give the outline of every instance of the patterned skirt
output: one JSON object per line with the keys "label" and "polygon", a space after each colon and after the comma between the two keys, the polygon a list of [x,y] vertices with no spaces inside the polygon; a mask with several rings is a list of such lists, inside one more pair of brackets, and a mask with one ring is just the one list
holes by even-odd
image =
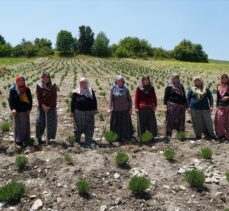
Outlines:
{"label": "patterned skirt", "polygon": [[167,135],[171,136],[174,129],[178,131],[184,131],[185,129],[185,106],[181,104],[170,102],[168,102],[167,105],[166,122],[166,135]]}
{"label": "patterned skirt", "polygon": [[126,111],[112,111],[110,123],[110,130],[118,134],[119,139],[129,139],[132,137],[133,131],[131,116],[129,114],[129,110],[124,110]]}
{"label": "patterned skirt", "polygon": [[224,137],[229,140],[229,107],[218,107],[215,115],[215,119],[214,124],[215,122],[215,127],[216,135],[219,137]]}
{"label": "patterned skirt", "polygon": [[30,139],[30,114],[29,116],[28,112],[17,112],[15,117],[14,118],[14,128],[15,138],[15,142],[20,145],[21,144],[25,141],[29,139]]}

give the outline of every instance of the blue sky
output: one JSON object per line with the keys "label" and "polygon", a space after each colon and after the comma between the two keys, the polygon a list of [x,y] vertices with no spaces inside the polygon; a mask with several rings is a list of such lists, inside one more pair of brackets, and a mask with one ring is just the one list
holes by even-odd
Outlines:
{"label": "blue sky", "polygon": [[0,0],[0,34],[4,36],[7,41],[14,45],[18,44],[22,38],[29,40],[33,40],[37,37],[44,37],[50,39],[55,44],[57,32],[62,29],[71,31],[74,36],[78,37],[78,27],[81,25],[89,25],[96,34],[101,31],[104,31],[110,40],[111,44],[116,43],[126,36],[135,36],[146,39],[155,47],[161,47],[170,50],[183,39],[188,39],[195,43],[200,43],[208,54],[210,58],[225,60],[229,60],[229,1],[225,0],[80,0]]}

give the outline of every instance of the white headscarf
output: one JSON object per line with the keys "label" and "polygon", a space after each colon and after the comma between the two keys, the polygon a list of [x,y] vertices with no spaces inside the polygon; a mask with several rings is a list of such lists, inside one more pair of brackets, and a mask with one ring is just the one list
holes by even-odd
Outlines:
{"label": "white headscarf", "polygon": [[79,86],[74,90],[74,92],[80,95],[84,95],[84,96],[89,98],[93,98],[93,94],[92,89],[89,85],[89,83],[87,79],[88,78],[82,77],[81,77],[79,81],[79,83],[84,82],[86,83],[86,87],[82,88]]}

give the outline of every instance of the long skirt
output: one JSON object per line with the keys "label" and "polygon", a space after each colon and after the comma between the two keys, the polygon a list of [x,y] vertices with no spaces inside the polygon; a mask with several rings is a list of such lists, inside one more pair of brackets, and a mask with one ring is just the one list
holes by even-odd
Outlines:
{"label": "long skirt", "polygon": [[192,119],[193,127],[196,137],[201,138],[202,133],[206,133],[204,134],[211,137],[213,137],[215,136],[214,132],[213,125],[211,117],[211,112],[208,110],[202,110],[192,109],[191,114]]}
{"label": "long skirt", "polygon": [[181,104],[170,102],[168,102],[167,105],[166,122],[166,134],[167,136],[171,136],[174,129],[178,131],[184,131],[185,129],[185,106]]}
{"label": "long skirt", "polygon": [[38,107],[37,112],[36,129],[36,138],[39,140],[41,140],[41,138],[45,130],[46,126],[46,114],[47,116],[47,126],[48,136],[48,140],[53,139],[55,139],[56,135],[57,127],[57,112],[56,108],[50,108],[47,113],[47,115],[41,107]]}
{"label": "long skirt", "polygon": [[17,112],[15,117],[14,118],[14,126],[15,140],[16,144],[21,145],[23,144],[23,142],[29,139],[30,139],[30,116],[27,111],[25,112]]}
{"label": "long skirt", "polygon": [[81,138],[81,136],[84,132],[85,136],[85,141],[88,145],[89,144],[93,141],[92,140],[94,132],[95,122],[95,111],[82,111],[75,109],[74,112],[74,124],[76,140],[78,142],[80,142]]}
{"label": "long skirt", "polygon": [[126,110],[122,111],[112,111],[110,123],[110,130],[118,134],[119,139],[123,139],[126,140],[131,138],[133,133],[132,122],[131,117],[129,113],[129,110]]}
{"label": "long skirt", "polygon": [[[145,132],[148,131],[150,131],[153,135],[155,138],[157,135],[157,124],[156,120],[155,113],[151,108],[146,108],[142,109],[139,109],[139,114],[138,112],[139,118],[139,122],[137,123],[141,125],[138,125],[138,134],[139,136]],[[140,128],[140,132],[139,130]]]}
{"label": "long skirt", "polygon": [[215,115],[215,127],[216,135],[219,137],[224,137],[229,140],[229,107],[218,107]]}

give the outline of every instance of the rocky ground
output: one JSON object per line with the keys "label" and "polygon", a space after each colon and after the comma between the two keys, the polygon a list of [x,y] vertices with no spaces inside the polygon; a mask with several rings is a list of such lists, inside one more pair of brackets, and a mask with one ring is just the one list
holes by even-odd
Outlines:
{"label": "rocky ground", "polygon": [[[75,84],[74,80],[82,75],[89,77],[98,97],[100,112],[106,120],[107,97],[103,94],[116,73],[121,73],[129,77],[129,87],[136,85],[133,79],[138,76],[132,75],[128,72],[120,72],[122,62],[80,58],[82,59],[56,60],[39,60],[31,64],[18,65],[11,67],[16,73],[3,76],[4,82],[0,87],[3,93],[0,97],[0,101],[6,101],[7,91],[4,86],[12,82],[15,75],[23,70],[33,90],[38,79],[36,78],[41,71],[41,67],[55,74],[54,81],[61,87],[58,96],[58,131],[56,141],[48,146],[36,146],[28,147],[19,151],[15,151],[13,141],[13,134],[12,129],[7,133],[0,132],[0,186],[14,179],[23,182],[26,186],[26,191],[20,202],[16,204],[8,204],[0,203],[0,210],[64,210],[68,211],[77,210],[102,211],[109,210],[120,211],[125,210],[148,211],[153,210],[174,211],[199,210],[214,211],[229,208],[229,184],[226,179],[225,172],[229,170],[229,142],[220,143],[203,139],[194,142],[192,128],[190,123],[186,122],[186,140],[182,142],[176,139],[175,132],[170,142],[166,142],[163,137],[164,133],[164,114],[161,108],[163,88],[162,84],[158,91],[159,105],[156,113],[159,129],[159,137],[150,145],[141,145],[134,143],[124,144],[116,143],[111,146],[102,138],[102,148],[90,149],[83,148],[78,145],[70,146],[66,139],[69,135],[73,135],[73,126],[66,101]],[[135,197],[128,189],[128,182],[133,175],[145,175],[150,179],[151,183],[146,195],[141,198]],[[200,191],[191,188],[184,178],[184,172],[194,167],[205,172],[206,177],[204,190]],[[85,198],[80,196],[75,189],[75,183],[80,179],[86,179],[91,185],[90,195]],[[129,156],[129,168],[118,168],[114,162],[114,158],[118,151],[125,151]],[[15,158],[17,154],[25,154],[29,161],[28,166],[23,172],[19,172],[15,165]],[[96,118],[95,141],[100,142],[105,121],[98,114]],[[209,146],[214,151],[212,160],[205,160],[198,155],[203,146]],[[176,153],[175,159],[172,163],[165,159],[163,153],[169,147],[175,148]],[[0,124],[11,121],[9,117],[9,109],[1,107]],[[34,138],[36,111],[36,99],[34,99],[34,108],[31,115],[31,131]],[[153,66],[158,72],[158,77],[166,77],[172,70],[161,72],[164,67],[163,61],[160,66]],[[70,154],[75,162],[73,166],[68,165],[64,159],[64,154]],[[132,67],[131,61],[125,61],[128,70]],[[134,113],[133,122],[136,128],[136,117]],[[142,74],[140,63],[138,74]],[[74,79],[74,69],[78,71]],[[187,121],[191,117],[187,114]]]}

